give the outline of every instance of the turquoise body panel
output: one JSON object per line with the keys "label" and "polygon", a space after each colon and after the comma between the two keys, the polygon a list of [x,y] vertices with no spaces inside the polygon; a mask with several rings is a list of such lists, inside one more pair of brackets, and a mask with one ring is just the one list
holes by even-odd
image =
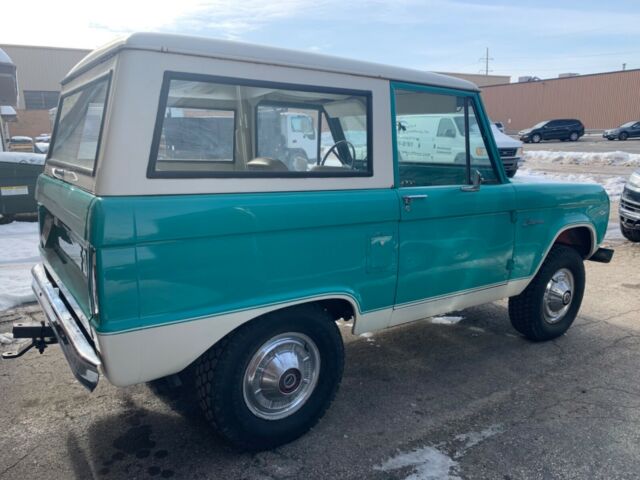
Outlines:
{"label": "turquoise body panel", "polygon": [[597,245],[602,242],[607,228],[610,208],[609,197],[601,186],[593,184],[535,183],[525,183],[516,180],[512,184],[514,188],[517,207],[513,279],[525,278],[534,274],[555,237],[563,228],[573,225],[590,225],[595,229]]}
{"label": "turquoise body panel", "polygon": [[215,195],[194,195],[158,197],[108,197],[96,199],[91,215],[90,242],[96,249],[100,278],[98,294],[101,314],[97,330],[103,333],[141,328],[317,295],[340,293],[353,297],[363,312],[393,305],[397,268],[398,226],[399,209],[395,190],[362,191]]}
{"label": "turquoise body panel", "polygon": [[[322,295],[342,294],[353,298],[361,314],[532,276],[560,230],[569,225],[592,225],[600,243],[607,228],[609,205],[607,194],[598,185],[552,184],[509,182],[500,163],[496,164],[499,185],[483,185],[478,192],[462,192],[459,187],[400,187],[398,180],[398,162],[395,158],[396,186],[388,189],[302,192],[112,197],[98,197],[44,174],[39,178],[37,197],[43,213],[49,211],[95,251],[99,315],[91,319],[94,328],[103,335],[136,330]],[[42,251],[85,311],[89,313],[89,290],[86,278],[47,251]],[[429,89],[473,97],[481,124],[488,130],[488,122],[477,93]],[[404,195],[428,195],[405,208]],[[496,144],[490,136],[487,146],[498,159]]]}

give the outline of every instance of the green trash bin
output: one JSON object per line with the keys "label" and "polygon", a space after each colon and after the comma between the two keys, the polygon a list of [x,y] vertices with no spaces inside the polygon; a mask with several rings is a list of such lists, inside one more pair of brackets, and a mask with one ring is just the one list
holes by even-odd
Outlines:
{"label": "green trash bin", "polygon": [[35,188],[38,176],[43,172],[45,159],[45,155],[41,154],[10,152],[0,152],[0,224],[12,222],[16,214],[37,213],[37,203],[35,199]]}

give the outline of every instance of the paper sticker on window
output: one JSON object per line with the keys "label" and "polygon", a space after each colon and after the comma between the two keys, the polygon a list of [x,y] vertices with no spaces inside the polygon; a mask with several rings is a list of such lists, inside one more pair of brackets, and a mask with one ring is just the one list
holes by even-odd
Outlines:
{"label": "paper sticker on window", "polygon": [[5,196],[28,195],[28,186],[8,186],[6,187],[0,187],[0,195]]}

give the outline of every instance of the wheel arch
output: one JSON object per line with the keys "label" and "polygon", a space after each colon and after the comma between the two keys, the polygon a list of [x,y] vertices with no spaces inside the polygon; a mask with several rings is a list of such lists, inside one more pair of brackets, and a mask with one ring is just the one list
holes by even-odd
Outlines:
{"label": "wheel arch", "polygon": [[544,262],[549,252],[550,248],[557,244],[565,245],[573,248],[577,250],[585,260],[592,256],[596,249],[597,243],[595,228],[591,224],[585,223],[584,224],[570,225],[563,228],[556,234],[555,238],[550,247],[547,251],[542,261]]}

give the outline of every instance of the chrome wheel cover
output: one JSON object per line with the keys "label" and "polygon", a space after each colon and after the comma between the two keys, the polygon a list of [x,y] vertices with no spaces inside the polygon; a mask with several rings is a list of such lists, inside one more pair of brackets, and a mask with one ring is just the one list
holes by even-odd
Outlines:
{"label": "chrome wheel cover", "polygon": [[555,273],[549,281],[546,286],[543,298],[543,313],[544,319],[547,323],[554,324],[562,320],[571,306],[573,300],[575,283],[573,275],[570,270],[563,268]]}
{"label": "chrome wheel cover", "polygon": [[302,407],[312,394],[317,384],[320,368],[320,356],[318,348],[308,336],[298,332],[289,332],[275,336],[263,344],[252,357],[245,371],[243,382],[243,393],[245,404],[254,415],[267,420],[278,420],[290,416]]}

